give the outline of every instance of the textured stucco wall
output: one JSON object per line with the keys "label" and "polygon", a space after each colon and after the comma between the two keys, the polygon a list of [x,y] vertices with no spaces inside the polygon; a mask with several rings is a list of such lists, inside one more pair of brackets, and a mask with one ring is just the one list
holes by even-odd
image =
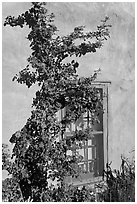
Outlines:
{"label": "textured stucco wall", "polygon": [[[134,55],[135,31],[134,33],[135,25],[135,7],[134,3],[111,3],[78,2],[80,3],[64,2],[60,3],[56,2],[47,3],[48,11],[53,11],[56,17],[55,22],[61,34],[66,34],[72,31],[75,26],[81,25],[85,25],[88,30],[94,30],[101,20],[107,15],[110,17],[110,24],[112,24],[111,33],[111,38],[105,42],[104,47],[97,51],[97,53],[87,55],[79,59],[80,64],[79,73],[82,76],[89,76],[96,69],[101,68],[102,71],[97,80],[104,80],[111,81],[109,96],[109,159],[112,163],[114,168],[119,168],[120,162],[120,155],[123,154],[130,156],[129,151],[134,150],[135,140],[134,141],[135,134],[135,85],[134,71],[135,71]],[[3,141],[7,142],[12,134],[23,126],[30,113],[31,101],[35,91],[35,87],[29,90],[22,86],[20,86],[15,83],[11,82],[12,77],[22,68],[26,65],[26,59],[29,55],[30,50],[29,45],[25,37],[27,35],[28,29],[12,28],[7,27],[3,29],[3,98]],[[30,7],[30,3],[18,2],[3,3],[3,20],[8,15],[17,15],[24,11]]]}
{"label": "textured stucco wall", "polygon": [[99,76],[98,80],[106,80],[111,81],[109,96],[109,161],[112,161],[112,166],[115,168],[119,168],[120,164],[120,158],[121,154],[132,157],[132,153],[128,153],[134,149],[135,141],[135,87],[135,81],[134,77],[135,65],[134,52],[135,34],[134,30],[135,26],[134,7],[134,3],[89,3],[69,3],[49,3],[48,5],[50,9],[55,13],[56,17],[56,22],[62,34],[63,33],[67,33],[68,31],[72,31],[73,27],[79,25],[85,25],[87,29],[94,29],[104,17],[107,14],[110,18],[110,24],[112,25],[111,32],[111,37],[97,53],[89,55],[80,59],[81,65],[80,64],[79,74],[82,76],[86,76],[93,73],[94,69],[101,68],[102,72]]}

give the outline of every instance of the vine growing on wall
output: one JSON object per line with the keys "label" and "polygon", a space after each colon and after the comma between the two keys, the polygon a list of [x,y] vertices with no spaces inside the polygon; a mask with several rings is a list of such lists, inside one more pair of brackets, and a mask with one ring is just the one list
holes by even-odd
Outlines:
{"label": "vine growing on wall", "polygon": [[[11,143],[15,143],[12,154],[13,161],[11,165],[10,172],[20,187],[24,201],[26,201],[28,198],[33,201],[48,201],[50,195],[52,198],[48,180],[56,181],[58,184],[58,189],[65,188],[64,180],[66,176],[71,176],[75,177],[79,175],[80,170],[78,164],[82,157],[74,151],[73,155],[68,155],[67,152],[76,148],[75,146],[80,144],[81,141],[88,139],[88,129],[84,131],[80,130],[81,131],[76,130],[71,138],[65,138],[64,134],[66,129],[66,126],[72,122],[74,122],[83,114],[89,110],[92,116],[92,124],[97,120],[97,114],[101,109],[100,104],[101,100],[96,89],[93,85],[93,82],[96,78],[98,71],[94,72],[93,76],[85,77],[79,77],[77,73],[79,66],[78,58],[89,53],[93,53],[103,46],[104,41],[110,37],[109,28],[111,25],[107,24],[108,17],[101,21],[101,23],[95,31],[84,32],[84,26],[79,26],[74,28],[73,32],[67,35],[63,36],[58,35],[58,30],[54,23],[54,14],[48,12],[45,3],[37,2],[33,2],[30,9],[17,17],[9,16],[5,19],[4,25],[17,26],[21,27],[28,26],[30,31],[27,37],[30,43],[31,53],[27,60],[28,63],[25,68],[20,71],[13,79],[19,83],[24,84],[29,88],[34,84],[38,85],[38,89],[32,103],[32,108],[31,115],[22,129],[13,134],[10,140]],[[66,107],[67,107],[67,112],[63,119],[60,122],[57,117],[57,112]],[[65,63],[66,59],[70,61]],[[79,43],[75,42],[79,39]],[[57,139],[61,137],[61,141]]]}

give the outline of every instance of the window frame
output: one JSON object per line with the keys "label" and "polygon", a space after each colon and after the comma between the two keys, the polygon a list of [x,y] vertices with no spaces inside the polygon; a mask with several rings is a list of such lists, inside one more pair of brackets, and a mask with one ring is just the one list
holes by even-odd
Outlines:
{"label": "window frame", "polygon": [[[97,88],[102,88],[103,90],[103,111],[104,109],[103,118],[103,133],[100,134],[103,134],[103,145],[104,159],[103,157],[104,165],[104,169],[105,167],[105,166],[108,162],[108,145],[109,127],[109,87],[111,83],[110,81],[96,81],[91,84]],[[86,173],[86,176],[82,175],[82,177],[78,179],[75,179],[71,177],[67,177],[65,180],[65,182],[69,184],[73,184],[74,186],[91,185],[95,184],[95,183],[103,180],[103,176],[99,176],[95,177],[94,174],[92,178],[90,177],[91,173]],[[89,178],[88,175],[88,174],[89,174]],[[94,135],[94,132],[93,133]]]}
{"label": "window frame", "polygon": [[[95,132],[98,134],[102,134],[103,140],[103,168],[104,170],[105,166],[108,162],[108,143],[109,127],[109,123],[108,125],[109,119],[109,87],[111,83],[110,81],[94,81],[96,82],[92,82],[93,87],[98,88],[104,89],[103,90],[103,111],[104,109],[103,118],[103,129],[102,131],[98,131],[92,132],[93,136],[95,133]],[[88,184],[92,184],[102,180],[104,178],[101,176],[94,176],[94,171],[92,177],[91,174],[92,172],[89,173],[85,173],[85,176],[83,173],[82,177],[80,176],[76,179],[73,178],[69,176],[70,177],[66,177],[65,182],[69,184],[72,184],[76,186],[86,185]],[[64,114],[63,110],[61,108],[61,111],[58,116],[58,118],[60,122]],[[63,139],[62,138],[62,136],[60,134],[59,140]],[[71,137],[71,132],[70,135]],[[90,146],[89,144],[88,146]]]}
{"label": "window frame", "polygon": [[103,90],[103,107],[104,111],[103,116],[103,140],[104,156],[104,168],[105,166],[108,162],[108,144],[109,128],[109,90],[111,82],[109,81],[95,81],[94,83],[93,81],[93,86],[94,84],[96,88],[102,88]]}

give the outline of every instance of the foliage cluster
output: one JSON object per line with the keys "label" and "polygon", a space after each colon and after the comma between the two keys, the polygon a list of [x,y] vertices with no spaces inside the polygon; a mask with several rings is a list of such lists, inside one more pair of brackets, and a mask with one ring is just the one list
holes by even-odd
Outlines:
{"label": "foliage cluster", "polygon": [[[29,196],[27,200],[25,201],[30,202],[34,200],[32,199],[35,199],[35,201],[48,202],[103,202],[135,202],[135,162],[130,162],[126,159],[122,157],[122,163],[120,169],[121,170],[112,170],[110,165],[107,165],[107,169],[104,173],[104,177],[103,182],[97,183],[92,187],[85,186],[81,187],[81,188],[70,185],[64,184],[58,184],[56,188],[52,184],[45,192],[43,189],[43,191],[40,195],[35,192],[33,192],[35,198],[33,198]],[[23,198],[21,190],[19,185],[17,181],[13,177],[11,178],[6,178],[2,183],[2,199],[3,201],[12,202],[22,202]],[[27,192],[28,188],[26,191]]]}
{"label": "foliage cluster", "polygon": [[23,200],[22,195],[19,184],[12,178],[6,178],[6,179],[2,181],[2,201],[5,202],[22,202]]}
{"label": "foliage cluster", "polygon": [[97,187],[99,191],[98,196],[98,201],[102,200],[106,202],[135,202],[135,164],[134,159],[132,162],[127,159],[123,157],[121,157],[122,162],[121,165],[120,170],[112,170],[110,165],[107,165],[107,170],[103,172],[106,179],[106,183],[107,185],[102,184],[98,184]]}
{"label": "foliage cluster", "polygon": [[[106,17],[97,28],[96,31],[85,32],[84,26],[75,27],[73,32],[65,36],[59,36],[57,27],[54,24],[54,13],[49,14],[46,8],[46,4],[39,2],[33,2],[30,9],[17,17],[12,16],[8,16],[5,21],[4,25],[19,26],[23,29],[24,25],[29,26],[30,31],[27,38],[30,42],[30,47],[32,51],[31,55],[27,59],[28,63],[26,67],[17,74],[13,79],[14,80],[21,84],[25,84],[29,88],[34,84],[38,85],[39,89],[33,99],[31,116],[21,130],[12,135],[10,142],[15,144],[13,149],[12,156],[13,162],[9,164],[10,168],[5,167],[20,186],[24,202],[29,199],[33,201],[41,201],[42,194],[49,191],[48,180],[49,179],[54,181],[55,179],[60,183],[61,187],[64,186],[64,178],[67,176],[78,176],[79,170],[78,164],[81,158],[75,150],[73,156],[67,155],[67,151],[74,149],[74,145],[79,144],[81,140],[86,140],[88,136],[87,132],[93,129],[89,129],[84,131],[79,131],[75,130],[73,136],[68,140],[64,135],[67,126],[74,122],[83,114],[88,111],[90,111],[92,118],[92,125],[98,120],[98,114],[102,110],[101,99],[96,89],[93,84],[97,74],[97,70],[92,76],[83,78],[78,76],[77,71],[79,64],[76,58],[83,56],[89,53],[93,53],[103,46],[103,42],[109,37],[109,27],[112,27],[107,22],[109,18]],[[66,114],[60,122],[55,115],[67,106]],[[71,61],[69,63],[64,61],[67,59]],[[79,39],[79,43],[75,42]]]}

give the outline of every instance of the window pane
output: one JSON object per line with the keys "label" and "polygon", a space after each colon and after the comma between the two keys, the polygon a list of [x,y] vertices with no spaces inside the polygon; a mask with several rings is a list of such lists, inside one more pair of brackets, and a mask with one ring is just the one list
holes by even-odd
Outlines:
{"label": "window pane", "polygon": [[[100,102],[98,105],[98,112],[96,116],[97,116],[98,120],[96,121],[95,122],[93,126],[93,129],[96,131],[103,131],[103,113],[102,108],[103,110],[103,104]],[[100,99],[103,99],[103,89],[101,88],[96,89],[99,91]]]}
{"label": "window pane", "polygon": [[96,163],[97,173],[98,175],[102,175],[103,174],[104,164],[104,158],[103,143],[103,134],[98,134],[95,136],[96,140]]}
{"label": "window pane", "polygon": [[79,163],[79,168],[80,166],[81,170],[83,173],[87,172],[87,164],[83,163]]}
{"label": "window pane", "polygon": [[93,158],[92,155],[92,148],[88,148],[88,160],[92,159]]}
{"label": "window pane", "polygon": [[96,145],[95,137],[93,137],[91,141],[92,141],[92,145]]}
{"label": "window pane", "polygon": [[89,172],[93,172],[94,170],[94,162],[89,162]]}
{"label": "window pane", "polygon": [[92,145],[92,140],[90,139],[89,138],[88,143],[89,146]]}
{"label": "window pane", "polygon": [[92,126],[93,130],[96,131],[103,131],[103,114],[101,111],[98,116],[98,120],[94,122],[94,124]]}
{"label": "window pane", "polygon": [[92,158],[95,159],[96,157],[96,147],[93,147],[92,150]]}

